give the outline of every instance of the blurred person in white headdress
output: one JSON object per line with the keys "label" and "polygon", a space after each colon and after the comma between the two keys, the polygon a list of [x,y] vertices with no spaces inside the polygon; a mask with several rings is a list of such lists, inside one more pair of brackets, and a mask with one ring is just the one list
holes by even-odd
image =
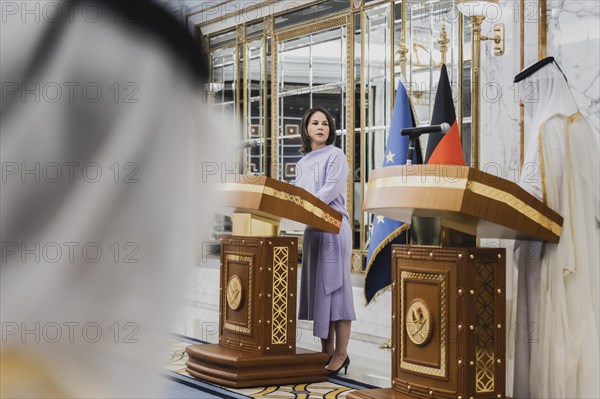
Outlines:
{"label": "blurred person in white headdress", "polygon": [[516,326],[520,333],[515,348],[514,397],[557,398],[600,398],[599,380],[599,276],[598,272],[600,259],[598,245],[600,241],[599,148],[598,135],[578,109],[563,73],[551,56],[523,70],[516,78],[526,111],[526,140],[523,170],[519,184],[564,217],[559,244],[517,241],[516,248],[518,278]]}
{"label": "blurred person in white headdress", "polygon": [[104,0],[56,2],[2,2],[1,63],[2,96],[0,129],[2,172],[0,196],[2,259],[0,267],[2,340],[1,354],[1,397],[149,397],[161,395],[159,372],[168,341],[168,333],[177,298],[177,287],[185,278],[185,269],[193,265],[207,229],[211,206],[209,189],[218,176],[202,176],[203,164],[221,164],[227,151],[221,123],[212,119],[203,99],[202,84],[208,72],[196,43],[175,20],[153,2]]}

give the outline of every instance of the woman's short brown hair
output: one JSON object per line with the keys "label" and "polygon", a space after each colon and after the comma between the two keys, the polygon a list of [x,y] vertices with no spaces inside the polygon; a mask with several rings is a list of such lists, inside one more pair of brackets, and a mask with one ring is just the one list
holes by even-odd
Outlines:
{"label": "woman's short brown hair", "polygon": [[310,138],[308,135],[307,128],[310,118],[314,113],[319,112],[323,113],[326,117],[328,123],[329,129],[329,134],[325,145],[330,145],[335,141],[336,135],[336,127],[335,122],[333,118],[329,112],[325,109],[320,107],[316,107],[307,111],[304,115],[302,121],[301,134],[302,144],[301,149],[301,153],[306,154],[312,151]]}

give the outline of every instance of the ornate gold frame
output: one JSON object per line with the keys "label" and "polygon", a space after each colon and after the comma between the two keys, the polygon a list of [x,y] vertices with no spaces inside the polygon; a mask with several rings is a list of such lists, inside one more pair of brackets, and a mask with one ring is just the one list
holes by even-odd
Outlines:
{"label": "ornate gold frame", "polygon": [[[251,334],[252,322],[253,286],[253,273],[254,265],[252,256],[243,256],[236,254],[227,253],[225,257],[224,272],[227,277],[229,268],[228,261],[237,262],[243,262],[247,264],[249,276],[247,315],[246,323],[243,325],[239,325],[236,323],[231,322],[227,320],[227,312],[222,312],[222,324],[225,330],[243,334]],[[225,305],[227,303],[226,290],[220,294],[224,296],[222,300]]]}
{"label": "ornate gold frame", "polygon": [[[448,358],[447,353],[448,328],[447,323],[447,305],[449,301],[448,294],[448,281],[446,273],[441,272],[437,273],[428,273],[401,271],[400,280],[400,291],[399,295],[400,301],[400,308],[399,312],[400,322],[400,337],[399,341],[400,347],[399,368],[406,370],[432,376],[445,378],[448,372],[447,367]],[[406,283],[411,280],[415,282],[430,282],[437,283],[440,291],[440,312],[441,320],[439,321],[440,335],[440,358],[439,367],[426,366],[405,361],[405,348],[404,344],[405,340],[406,330],[404,318],[406,313],[407,308],[404,301],[405,297]]]}
{"label": "ornate gold frame", "polygon": [[[347,31],[346,50],[346,116],[346,148],[354,148],[354,69],[354,31],[353,14],[349,12],[344,12],[339,14],[318,19],[310,23],[297,26],[274,33],[271,39],[271,130],[271,142],[275,144],[271,146],[271,177],[280,178],[278,171],[278,147],[279,127],[277,123],[278,111],[277,85],[278,81],[277,48],[279,42],[296,38],[334,28],[345,26]],[[350,214],[353,210],[353,172],[348,175],[347,194],[347,209]],[[350,170],[354,170],[354,151],[345,151]]]}

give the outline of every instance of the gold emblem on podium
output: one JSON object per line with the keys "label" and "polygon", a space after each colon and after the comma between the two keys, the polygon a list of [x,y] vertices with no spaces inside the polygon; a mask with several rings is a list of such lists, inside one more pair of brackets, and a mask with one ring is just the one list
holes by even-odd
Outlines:
{"label": "gold emblem on podium", "polygon": [[238,275],[233,275],[229,280],[227,286],[226,294],[228,306],[233,310],[237,310],[241,307],[242,303],[243,295],[243,290],[241,280]]}
{"label": "gold emblem on podium", "polygon": [[406,314],[405,322],[407,334],[409,338],[415,345],[422,346],[426,344],[431,337],[433,330],[433,322],[431,318],[431,314],[429,309],[424,301],[418,298],[411,302],[411,303]]}

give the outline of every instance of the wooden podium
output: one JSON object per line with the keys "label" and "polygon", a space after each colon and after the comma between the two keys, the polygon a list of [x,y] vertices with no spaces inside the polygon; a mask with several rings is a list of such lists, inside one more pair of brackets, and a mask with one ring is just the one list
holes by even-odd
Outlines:
{"label": "wooden podium", "polygon": [[186,349],[189,359],[186,370],[194,377],[227,386],[240,387],[326,381],[328,354],[296,348],[296,326],[297,238],[277,237],[280,218],[287,219],[326,231],[336,233],[340,231],[342,215],[303,189],[263,176],[234,175],[221,186],[218,193],[222,206],[235,209],[232,219],[234,235],[221,239],[220,309],[219,318],[219,344],[190,345]]}
{"label": "wooden podium", "polygon": [[[392,260],[392,388],[357,391],[350,394],[348,398],[501,398],[505,396],[505,249],[475,247],[475,238],[497,238],[532,239],[558,242],[562,224],[562,217],[512,182],[468,167],[437,165],[406,165],[377,169],[372,172],[363,209],[398,220],[412,220],[412,241],[422,245],[394,245]],[[431,238],[430,230],[435,230],[438,237]],[[463,242],[470,243],[464,246],[454,245]]]}

